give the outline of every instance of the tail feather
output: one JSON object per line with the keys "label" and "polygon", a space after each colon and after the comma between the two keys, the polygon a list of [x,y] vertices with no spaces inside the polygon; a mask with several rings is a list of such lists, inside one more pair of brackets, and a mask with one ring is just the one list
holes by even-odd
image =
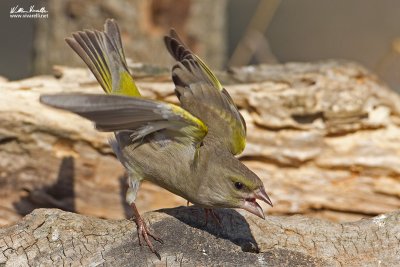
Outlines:
{"label": "tail feather", "polygon": [[110,38],[115,48],[116,48],[120,55],[120,57],[125,65],[127,66],[127,64],[125,58],[124,49],[123,51],[121,36],[119,28],[115,22],[116,21],[108,19],[110,20],[106,20],[105,27],[105,32]]}
{"label": "tail feather", "polygon": [[72,34],[72,37],[65,39],[67,43],[83,60],[92,72],[104,90],[108,94],[118,94],[130,96],[141,96],[128,69],[123,50],[119,29],[117,23],[113,20],[108,19],[105,24],[105,28],[103,32],[90,30],[80,31]]}

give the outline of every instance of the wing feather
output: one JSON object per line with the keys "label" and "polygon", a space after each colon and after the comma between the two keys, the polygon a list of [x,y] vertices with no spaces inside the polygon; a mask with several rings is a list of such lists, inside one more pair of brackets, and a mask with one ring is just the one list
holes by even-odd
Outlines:
{"label": "wing feather", "polygon": [[185,137],[184,140],[199,145],[207,133],[208,129],[203,122],[185,110],[178,106],[158,101],[150,100],[141,98],[116,95],[73,94],[60,94],[56,95],[42,95],[39,100],[45,104],[53,107],[70,111],[88,119],[95,123],[97,129],[104,131],[132,131],[132,137],[133,141],[143,138],[157,131],[164,130],[168,130]]}
{"label": "wing feather", "polygon": [[176,87],[175,91],[183,107],[194,115],[201,119],[209,128],[209,136],[225,146],[234,154],[238,154],[242,152],[245,146],[246,132],[246,126],[243,118],[228,92],[222,86],[214,74],[201,59],[187,48],[185,46],[175,31],[171,29],[170,36],[165,36],[164,40],[167,48],[170,53],[178,62],[172,69],[172,77]]}

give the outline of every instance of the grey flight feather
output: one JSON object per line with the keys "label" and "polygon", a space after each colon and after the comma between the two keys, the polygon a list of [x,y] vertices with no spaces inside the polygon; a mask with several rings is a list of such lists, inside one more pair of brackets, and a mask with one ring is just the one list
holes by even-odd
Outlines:
{"label": "grey flight feather", "polygon": [[133,141],[139,140],[156,131],[165,130],[170,130],[181,133],[194,142],[200,142],[207,132],[196,124],[196,118],[190,115],[182,109],[176,106],[158,101],[140,98],[115,95],[74,94],[58,94],[56,95],[42,95],[39,100],[47,105],[73,112],[94,122],[98,130],[105,131],[132,131],[132,137]]}

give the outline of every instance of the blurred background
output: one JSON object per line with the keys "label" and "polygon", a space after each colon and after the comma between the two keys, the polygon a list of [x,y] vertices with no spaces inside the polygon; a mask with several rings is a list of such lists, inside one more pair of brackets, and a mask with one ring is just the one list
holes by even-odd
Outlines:
{"label": "blurred background", "polygon": [[[334,1],[326,0],[315,1],[311,0],[249,0],[245,1],[237,0],[178,0],[122,0],[106,1],[102,0],[28,1],[2,0],[0,4],[1,15],[0,20],[2,41],[0,55],[0,75],[12,80],[19,79],[37,74],[51,74],[52,65],[83,65],[80,61],[66,45],[63,39],[72,32],[86,28],[101,29],[106,18],[116,18],[121,25],[126,53],[133,61],[169,66],[172,62],[163,47],[162,36],[167,33],[170,27],[176,28],[191,47],[216,69],[259,63],[280,63],[296,61],[315,61],[333,58],[353,60],[362,64],[374,72],[394,89],[400,90],[400,15],[400,2],[393,0],[338,0]],[[32,5],[49,9],[49,19],[15,19],[9,17],[10,8],[18,4],[27,8]]]}

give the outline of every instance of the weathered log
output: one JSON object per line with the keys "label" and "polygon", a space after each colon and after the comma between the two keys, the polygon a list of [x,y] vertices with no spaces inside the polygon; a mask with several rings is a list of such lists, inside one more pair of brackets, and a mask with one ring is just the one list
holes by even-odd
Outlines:
{"label": "weathered log", "polygon": [[[330,62],[258,66],[236,69],[219,75],[246,118],[248,129],[248,144],[241,159],[262,178],[274,203],[274,208],[264,207],[268,214],[304,214],[326,218],[336,221],[350,221],[400,209],[400,101],[398,95],[381,84],[376,77],[360,66],[352,63],[329,61]],[[38,101],[39,95],[45,93],[70,92],[85,92],[100,93],[101,89],[88,70],[58,67],[56,77],[42,76],[14,82],[0,81],[0,182],[1,186],[0,221],[2,225],[16,222],[24,215],[39,207],[54,207],[103,218],[120,219],[131,215],[124,202],[124,171],[113,155],[107,143],[107,135],[95,131],[90,123],[75,115],[43,106]],[[133,72],[138,78],[138,84],[143,94],[147,97],[177,102],[168,73],[161,69],[139,65],[134,65]],[[144,184],[139,194],[138,206],[141,211],[184,205],[184,200],[150,184]]]}
{"label": "weathered log", "polygon": [[144,266],[150,265],[161,266],[314,266],[397,266],[400,260],[400,213],[393,213],[351,223],[332,223],[317,219],[300,216],[284,217],[267,216],[265,221],[247,213],[240,213],[234,210],[216,210],[222,219],[221,226],[215,223],[204,224],[204,210],[192,207],[183,207],[148,213],[144,216],[153,229],[163,239],[164,244],[154,243],[160,255],[161,261],[145,247],[140,247],[134,222],[127,220],[105,220],[61,211],[54,209],[37,209],[17,224],[0,230],[0,264],[7,266]]}

